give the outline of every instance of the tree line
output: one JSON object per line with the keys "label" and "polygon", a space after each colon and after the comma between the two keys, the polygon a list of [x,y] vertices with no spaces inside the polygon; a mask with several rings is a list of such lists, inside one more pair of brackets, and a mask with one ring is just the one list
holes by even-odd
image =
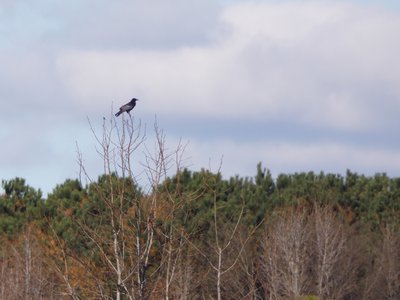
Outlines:
{"label": "tree line", "polygon": [[[92,128],[105,173],[93,180],[87,172],[81,152],[78,156],[79,167],[87,183],[77,179],[68,179],[56,186],[47,197],[20,178],[2,181],[3,192],[0,196],[0,299],[398,299],[400,292],[400,237],[399,233],[400,179],[381,174],[366,176],[348,171],[345,175],[308,172],[281,174],[274,178],[261,164],[257,165],[254,177],[235,176],[225,180],[218,171],[206,170],[192,171],[182,166],[184,146],[180,144],[173,150],[167,149],[165,133],[155,125],[154,129],[155,137],[154,147],[145,146],[144,132],[129,118],[118,123],[113,119],[104,124],[99,134]],[[147,186],[139,185],[133,162],[138,149],[145,149],[145,170],[141,178],[147,178]]]}

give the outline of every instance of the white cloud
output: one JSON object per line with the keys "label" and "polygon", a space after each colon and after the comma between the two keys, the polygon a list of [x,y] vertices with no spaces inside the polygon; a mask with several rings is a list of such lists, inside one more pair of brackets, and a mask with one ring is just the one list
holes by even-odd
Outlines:
{"label": "white cloud", "polygon": [[[61,53],[58,60],[59,73],[78,102],[90,104],[95,99],[103,99],[105,103],[117,94],[117,98],[133,94],[146,100],[140,103],[143,110],[149,113],[181,115],[238,118],[242,120],[257,118],[289,118],[297,122],[344,130],[369,129],[377,123],[385,124],[383,102],[400,98],[400,62],[397,58],[400,48],[400,41],[396,38],[400,25],[400,16],[383,11],[379,11],[348,4],[318,1],[277,4],[252,3],[227,6],[221,17],[220,31],[216,31],[214,42],[198,46],[188,46],[165,50],[87,51],[76,50]],[[390,90],[390,99],[376,98]]]}
{"label": "white cloud", "polygon": [[257,161],[262,161],[276,173],[306,170],[340,171],[347,169],[369,173],[383,170],[399,175],[399,154],[395,151],[400,109],[400,41],[397,36],[400,29],[400,13],[349,1],[229,1],[221,5],[213,1],[179,0],[167,4],[161,0],[147,2],[127,0],[109,3],[95,0],[64,2],[7,0],[0,3],[0,60],[1,136],[6,142],[0,156],[2,164],[7,167],[0,177],[29,176],[28,182],[44,182],[49,187],[54,187],[54,178],[74,177],[75,140],[84,144],[90,155],[92,148],[89,129],[85,121],[86,114],[95,122],[108,115],[111,103],[116,108],[133,96],[141,98],[134,114],[145,122],[156,114],[163,120],[174,120],[170,135],[186,136],[192,141],[188,149],[188,156],[193,158],[193,168],[207,167],[211,156],[213,169],[218,168],[220,157],[224,154],[223,171],[227,174],[253,175]]}

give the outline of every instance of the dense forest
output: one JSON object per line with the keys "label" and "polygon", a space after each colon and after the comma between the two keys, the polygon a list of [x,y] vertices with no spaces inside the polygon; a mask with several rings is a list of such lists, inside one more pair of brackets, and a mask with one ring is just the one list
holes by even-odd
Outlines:
{"label": "dense forest", "polygon": [[[260,163],[255,169],[255,176],[250,178],[237,176],[225,180],[218,171],[203,170],[194,172],[181,166],[181,157],[184,147],[180,145],[172,151],[165,148],[165,133],[155,125],[155,148],[145,147],[143,135],[130,118],[117,125],[115,121],[105,124],[99,136],[93,131],[105,173],[96,179],[92,179],[85,168],[81,153],[78,157],[79,167],[86,183],[76,179],[69,179],[55,187],[47,197],[20,178],[2,181],[3,190],[0,196],[0,299],[7,299],[400,299],[400,244],[399,225],[400,199],[400,178],[391,178],[384,174],[366,176],[347,171],[346,175],[305,172],[278,175],[275,179]],[[139,186],[133,164],[135,154],[143,146],[146,152],[145,167],[146,186]]]}

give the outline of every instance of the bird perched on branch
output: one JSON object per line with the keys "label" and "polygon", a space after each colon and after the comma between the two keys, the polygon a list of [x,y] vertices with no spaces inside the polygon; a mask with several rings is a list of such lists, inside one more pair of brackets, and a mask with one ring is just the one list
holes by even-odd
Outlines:
{"label": "bird perched on branch", "polygon": [[114,115],[117,117],[124,112],[128,112],[126,113],[130,114],[130,111],[135,107],[136,103],[136,101],[140,101],[138,99],[134,98],[130,101],[130,102],[120,107],[119,111]]}

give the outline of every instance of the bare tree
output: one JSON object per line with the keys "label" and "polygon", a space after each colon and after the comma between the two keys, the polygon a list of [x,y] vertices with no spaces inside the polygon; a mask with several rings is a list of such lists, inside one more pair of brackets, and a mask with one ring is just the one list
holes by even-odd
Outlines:
{"label": "bare tree", "polygon": [[[81,154],[78,149],[78,162],[82,172],[90,183],[95,193],[100,199],[106,209],[105,215],[109,221],[101,226],[94,228],[84,220],[76,220],[83,234],[97,249],[111,274],[114,274],[115,281],[115,299],[120,300],[123,294],[129,299],[133,299],[132,289],[128,288],[127,283],[135,272],[139,274],[138,290],[140,296],[143,300],[143,266],[141,261],[143,254],[141,243],[136,245],[138,250],[135,258],[136,268],[129,264],[132,253],[129,248],[127,231],[132,229],[139,235],[142,229],[140,200],[133,190],[135,185],[135,177],[133,177],[131,158],[135,150],[140,146],[144,139],[139,127],[135,127],[132,119],[125,120],[123,117],[121,128],[117,124],[115,119],[111,118],[108,125],[103,121],[102,135],[98,135],[91,125],[92,131],[98,146],[97,151],[103,162],[103,171],[105,178],[103,186],[94,183],[87,171]],[[135,228],[129,228],[127,221],[128,217],[128,207],[132,202],[136,207],[136,216],[138,221]],[[151,244],[152,237],[146,240]],[[118,180],[118,175],[122,176],[122,180]],[[148,251],[147,247],[144,251]]]}
{"label": "bare tree", "polygon": [[218,212],[219,208],[217,202],[217,190],[205,182],[205,187],[213,196],[213,234],[214,236],[213,243],[209,243],[210,252],[206,252],[198,247],[193,243],[189,241],[190,245],[206,260],[213,271],[216,277],[215,283],[217,299],[220,300],[223,298],[222,293],[223,295],[222,277],[232,270],[236,266],[247,243],[257,228],[254,228],[240,246],[239,248],[233,247],[235,241],[238,237],[238,233],[244,211],[244,202],[242,205],[241,209],[233,226],[230,226],[231,222],[227,220],[219,221],[220,216]]}
{"label": "bare tree", "polygon": [[196,276],[195,267],[193,262],[197,253],[193,251],[188,247],[184,247],[180,252],[179,260],[176,260],[174,282],[174,283],[171,287],[174,300],[175,299],[185,300],[192,299],[192,294],[195,284],[194,284]]}
{"label": "bare tree", "polygon": [[258,237],[256,232],[254,230],[254,226],[247,226],[243,224],[240,224],[235,237],[232,242],[231,249],[226,254],[226,265],[232,263],[236,256],[244,245],[244,249],[242,250],[238,261],[231,271],[222,277],[222,285],[224,289],[224,298],[231,299],[253,299],[251,300],[263,299],[262,291],[260,290],[259,281],[259,250],[257,241]]}
{"label": "bare tree", "polygon": [[[59,236],[54,229],[53,224],[47,219],[47,225],[49,230],[49,234],[47,238],[43,239],[43,244],[46,245],[46,252],[50,257],[51,265],[51,269],[61,278],[61,282],[58,285],[61,289],[58,293],[59,296],[67,296],[74,300],[78,300],[80,299],[79,295],[77,291],[77,286],[76,282],[80,280],[75,278],[74,279],[74,275],[71,271],[71,264],[75,261],[72,256],[67,253],[68,250],[65,243]],[[82,282],[79,283],[82,285]]]}
{"label": "bare tree", "polygon": [[49,269],[43,249],[38,242],[36,230],[34,226],[29,225],[23,231],[20,237],[13,241],[2,241],[2,248],[0,260],[0,299],[51,299],[53,296],[54,286],[57,280]]}
{"label": "bare tree", "polygon": [[269,299],[287,299],[285,298],[295,299],[309,292],[310,280],[310,242],[311,234],[309,224],[307,221],[307,213],[305,209],[301,209],[287,208],[285,212],[278,215],[272,224],[268,224],[264,244],[263,262],[265,275],[264,289]]}
{"label": "bare tree", "polygon": [[382,255],[381,259],[383,278],[384,278],[386,295],[385,296],[386,299],[395,299],[399,297],[400,291],[400,243],[399,232],[395,225],[386,225],[383,230],[383,236]]}
{"label": "bare tree", "polygon": [[[82,155],[78,149],[78,162],[82,173],[89,182],[92,190],[97,196],[106,210],[101,217],[107,219],[94,227],[85,220],[75,219],[82,233],[90,243],[96,247],[98,252],[105,264],[108,274],[112,274],[115,285],[113,289],[115,299],[148,299],[151,293],[155,293],[158,280],[154,278],[154,286],[150,286],[150,277],[158,278],[161,270],[165,276],[165,298],[169,298],[170,290],[183,242],[179,237],[180,233],[171,225],[164,230],[157,227],[158,222],[165,223],[173,218],[175,209],[179,206],[175,192],[167,191],[162,187],[164,182],[171,171],[179,173],[184,147],[181,143],[172,150],[168,150],[165,135],[155,121],[154,130],[154,147],[149,147],[145,143],[146,133],[142,132],[140,123],[136,126],[133,118],[123,116],[119,124],[113,116],[108,122],[104,120],[101,134],[97,134],[95,130],[91,124],[92,132],[97,142],[97,151],[103,162],[104,179],[102,184],[97,184],[91,178],[86,168]],[[152,263],[156,251],[161,251],[161,264],[157,266]],[[160,236],[164,237],[165,242],[162,248],[154,247],[155,239]],[[143,180],[143,176],[147,182],[142,182],[142,186],[148,189],[144,192],[138,192],[138,179]],[[144,161],[140,161],[135,155],[139,149],[143,149]],[[157,267],[149,274],[149,266]],[[137,168],[141,166],[143,170],[140,174]]]}
{"label": "bare tree", "polygon": [[[170,299],[171,295],[171,288],[176,281],[175,277],[179,263],[182,258],[183,247],[187,238],[187,235],[184,229],[176,227],[174,223],[176,212],[189,200],[186,195],[181,193],[181,186],[180,179],[182,168],[183,157],[186,145],[179,141],[177,147],[172,150],[168,150],[167,145],[166,136],[163,130],[162,131],[155,122],[154,126],[155,140],[153,151],[146,147],[145,158],[145,163],[142,164],[145,168],[148,180],[151,184],[150,198],[151,207],[148,222],[153,229],[153,220],[160,220],[163,225],[159,228],[158,232],[163,243],[161,249],[161,258],[159,272],[159,280],[164,280],[164,299]],[[171,188],[167,181],[168,176],[172,171],[175,176],[175,185]]]}
{"label": "bare tree", "polygon": [[269,299],[296,299],[304,295],[315,294],[321,299],[343,299],[355,295],[360,261],[357,257],[359,253],[356,241],[350,239],[352,232],[342,220],[338,217],[339,213],[334,211],[333,207],[328,205],[322,206],[315,204],[313,208],[286,208],[274,218],[267,226],[262,261],[264,272],[264,289]]}
{"label": "bare tree", "polygon": [[373,256],[374,258],[372,267],[367,274],[366,287],[363,299],[397,299],[400,292],[400,243],[399,230],[397,225],[388,223],[390,224],[384,224],[381,229],[381,238],[374,241],[374,251]]}
{"label": "bare tree", "polygon": [[357,264],[354,252],[357,248],[350,249],[350,236],[344,223],[338,219],[334,212],[332,207],[328,205],[322,207],[315,203],[314,211],[310,217],[314,222],[315,238],[314,247],[317,257],[315,264],[317,283],[317,295],[322,299],[341,299],[352,290],[356,281]]}

